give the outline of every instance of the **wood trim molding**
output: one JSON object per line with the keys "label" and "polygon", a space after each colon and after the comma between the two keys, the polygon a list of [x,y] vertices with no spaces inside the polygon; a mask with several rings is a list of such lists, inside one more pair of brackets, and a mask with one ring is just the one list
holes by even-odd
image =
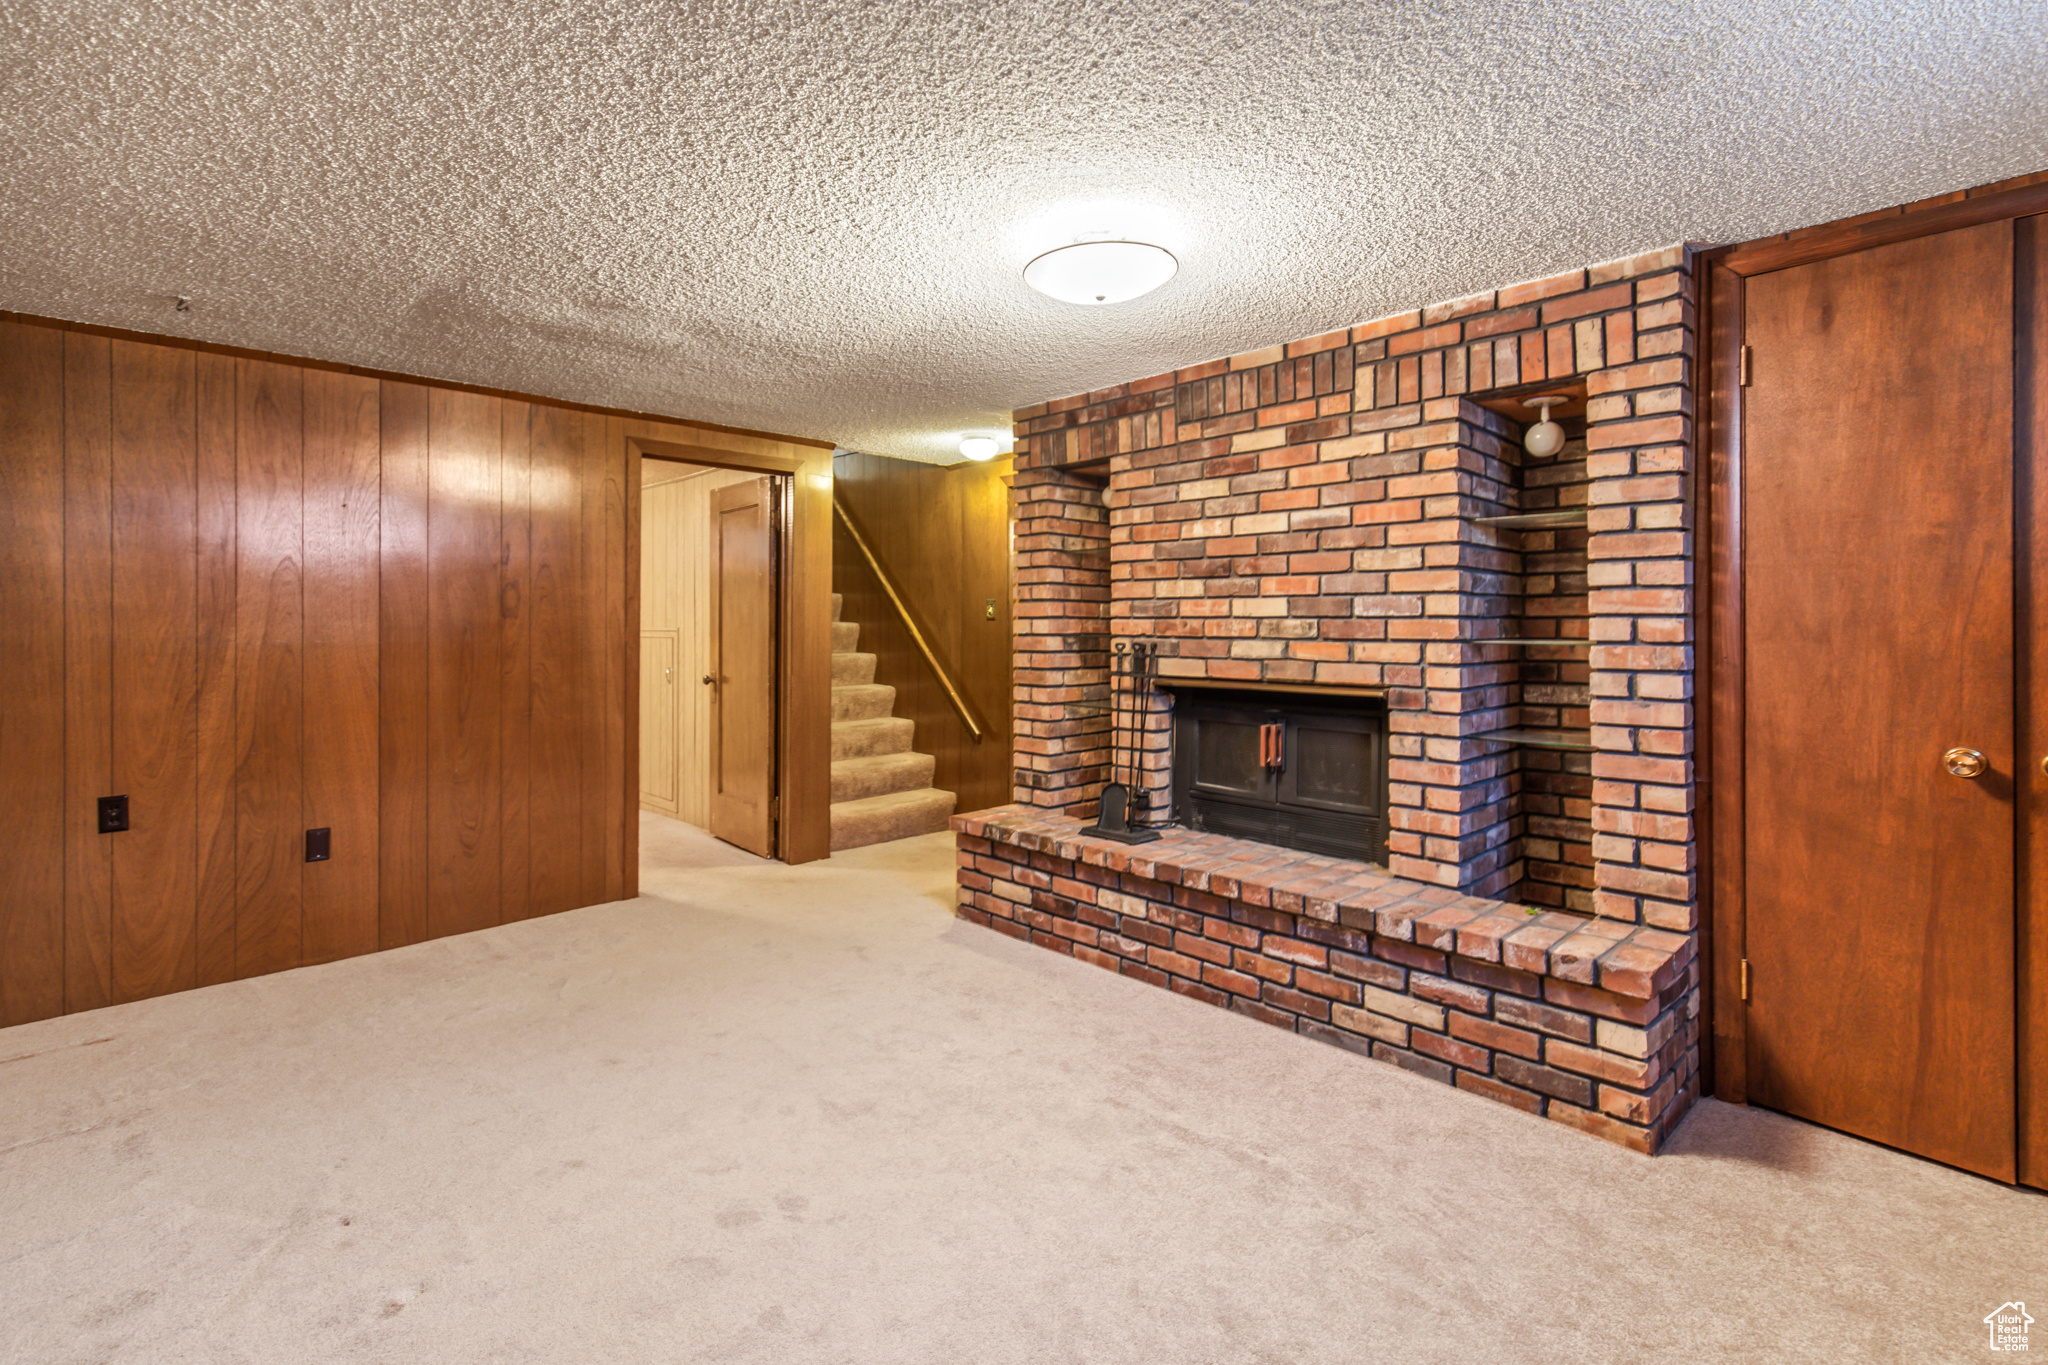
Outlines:
{"label": "wood trim molding", "polygon": [[1747,1103],[1747,1014],[1741,991],[1746,922],[1744,890],[1744,705],[1742,569],[1742,420],[1743,278],[1718,261],[1707,266],[1707,329],[1703,358],[1706,425],[1706,526],[1702,544],[1705,561],[1698,570],[1707,595],[1702,649],[1708,692],[1702,712],[1707,773],[1699,785],[1704,841],[1703,961],[1708,965],[1706,1045],[1711,1049],[1711,1093],[1730,1103]]}
{"label": "wood trim molding", "polygon": [[1940,201],[1902,207],[1797,232],[1720,248],[1707,254],[1713,264],[1745,277],[1902,241],[1994,221],[2048,212],[2048,179],[2024,178],[2030,181],[2007,188],[1987,187],[1942,197]]}
{"label": "wood trim molding", "polygon": [[2015,551],[2017,702],[2017,785],[2016,1028],[2017,1179],[2022,1183],[2048,1189],[2048,767],[2048,708],[2041,700],[2048,685],[2048,509],[2048,217],[2030,216],[2015,223]]}

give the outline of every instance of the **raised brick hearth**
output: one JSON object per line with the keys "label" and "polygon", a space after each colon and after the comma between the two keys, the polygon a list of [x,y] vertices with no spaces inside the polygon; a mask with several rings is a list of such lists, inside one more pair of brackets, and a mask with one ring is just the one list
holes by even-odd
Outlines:
{"label": "raised brick hearth", "polygon": [[1077,818],[1015,806],[953,819],[959,845],[959,916],[1030,942],[1310,1037],[1338,1045],[1643,1151],[1653,1151],[1697,1095],[1697,968],[1693,936],[1552,911],[1536,912],[1387,875],[1362,863],[1305,855],[1217,835],[1170,830],[1156,843],[1130,847],[1082,836]]}
{"label": "raised brick hearth", "polygon": [[[1305,1032],[1313,1032],[1642,1147],[1653,1147],[1687,1103],[1697,1066],[1692,503],[1695,313],[1688,253],[1676,247],[1378,319],[1352,328],[1020,410],[1017,414],[1015,797],[1027,809],[962,827],[962,914]],[[1175,855],[1096,848],[1070,835],[1095,809],[1110,757],[1110,646],[1123,638],[1154,643],[1162,688],[1141,699],[1139,786],[1156,818],[1169,809],[1172,683],[1365,690],[1384,700],[1387,719],[1387,868],[1342,867],[1354,918],[1301,912],[1261,891],[1218,893],[1208,863],[1183,876]],[[1564,451],[1536,461],[1521,446],[1522,396],[1567,391],[1584,410]],[[1582,526],[1500,526],[1489,519],[1583,507]],[[1322,861],[1228,841],[1235,859],[1278,857],[1296,879]],[[1534,731],[1571,731],[1565,745],[1538,746]],[[1306,943],[1325,965],[1285,956]]]}

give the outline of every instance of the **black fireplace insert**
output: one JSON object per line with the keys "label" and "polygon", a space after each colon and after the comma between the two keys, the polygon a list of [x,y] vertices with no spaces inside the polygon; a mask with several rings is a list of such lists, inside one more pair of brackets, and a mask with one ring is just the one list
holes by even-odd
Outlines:
{"label": "black fireplace insert", "polygon": [[1186,827],[1332,856],[1385,864],[1387,831],[1387,714],[1384,699],[1361,697],[1331,697],[1260,690],[1176,690],[1173,732],[1173,798],[1175,818]]}

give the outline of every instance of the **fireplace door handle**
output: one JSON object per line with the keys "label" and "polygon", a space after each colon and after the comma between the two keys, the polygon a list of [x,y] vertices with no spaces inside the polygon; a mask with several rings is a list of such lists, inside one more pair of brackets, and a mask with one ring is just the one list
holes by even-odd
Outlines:
{"label": "fireplace door handle", "polygon": [[1283,765],[1284,751],[1284,733],[1283,726],[1279,724],[1269,724],[1261,726],[1261,751],[1260,760],[1262,768],[1277,768]]}

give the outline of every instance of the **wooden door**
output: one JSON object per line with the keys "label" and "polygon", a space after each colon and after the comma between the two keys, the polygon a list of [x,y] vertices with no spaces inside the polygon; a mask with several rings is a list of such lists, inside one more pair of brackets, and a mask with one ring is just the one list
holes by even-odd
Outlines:
{"label": "wooden door", "polygon": [[641,736],[640,791],[642,805],[676,815],[679,801],[678,776],[680,691],[676,674],[678,663],[678,632],[670,630],[642,631],[641,668]]}
{"label": "wooden door", "polygon": [[[1749,1096],[1758,1103],[2008,1181],[2014,1174],[2014,1007],[2013,226],[2001,221],[1750,277],[1743,318],[1753,361],[1744,428],[1745,830]],[[1942,756],[1954,747],[1982,751],[1989,769],[1974,780],[1950,774]]]}
{"label": "wooden door", "polygon": [[718,489],[711,502],[712,590],[713,601],[710,831],[717,837],[765,857],[774,855],[775,606],[773,480],[763,477]]}

